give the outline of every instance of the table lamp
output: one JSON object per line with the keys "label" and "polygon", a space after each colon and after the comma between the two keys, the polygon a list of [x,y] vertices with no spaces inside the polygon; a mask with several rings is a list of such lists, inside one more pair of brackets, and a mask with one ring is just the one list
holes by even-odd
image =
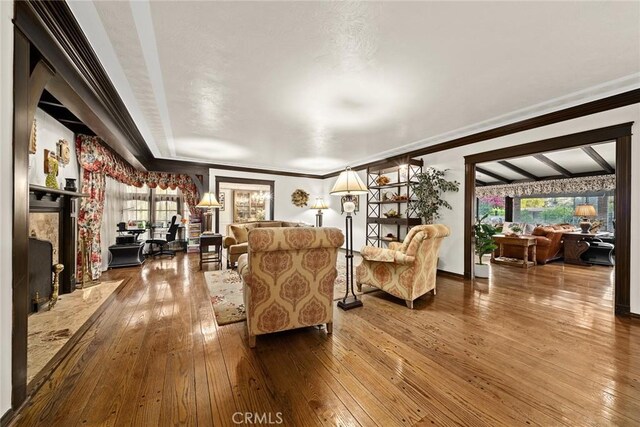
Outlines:
{"label": "table lamp", "polygon": [[597,215],[594,206],[590,204],[578,204],[575,211],[575,216],[582,217],[581,221],[579,225],[583,233],[588,233],[591,227],[591,223],[587,217],[594,217]]}
{"label": "table lamp", "polygon": [[218,209],[222,207],[213,194],[209,192],[205,192],[200,202],[196,206],[196,208],[205,209],[204,215],[209,216],[208,221],[210,225],[206,224],[205,220],[205,232],[212,232],[212,221],[213,209]]}
{"label": "table lamp", "polygon": [[[352,197],[361,194],[367,194],[369,191],[356,172],[347,167],[339,176],[330,193],[332,196],[346,196],[346,200],[343,205],[344,212],[347,214],[346,219],[346,234],[345,238],[346,246],[346,288],[344,298],[337,303],[338,307],[344,310],[355,308],[363,305],[362,301],[358,300],[353,287],[353,252],[352,229],[352,214],[355,210],[355,204]],[[348,297],[351,290],[352,298]]]}
{"label": "table lamp", "polygon": [[326,203],[323,199],[322,197],[317,197],[315,204],[309,209],[316,209],[318,210],[316,214],[316,227],[322,227],[323,214],[322,210],[327,209],[328,209],[328,207]]}

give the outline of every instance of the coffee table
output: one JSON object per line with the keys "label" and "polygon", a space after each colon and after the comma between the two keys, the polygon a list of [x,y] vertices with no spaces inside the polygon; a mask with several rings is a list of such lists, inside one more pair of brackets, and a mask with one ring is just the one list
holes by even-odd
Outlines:
{"label": "coffee table", "polygon": [[[524,237],[520,236],[516,237],[498,236],[493,236],[494,241],[499,245],[499,257],[495,257],[495,252],[492,252],[491,257],[491,262],[493,263],[528,268],[537,265],[536,256],[536,246],[537,240],[533,237]],[[522,259],[507,258],[503,256],[505,246],[516,246],[522,248]],[[529,248],[532,247],[532,260],[529,260]]]}

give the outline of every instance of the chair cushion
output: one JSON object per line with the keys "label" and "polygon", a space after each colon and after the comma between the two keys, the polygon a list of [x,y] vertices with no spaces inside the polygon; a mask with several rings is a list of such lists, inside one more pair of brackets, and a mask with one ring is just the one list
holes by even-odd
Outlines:
{"label": "chair cushion", "polygon": [[551,227],[538,226],[533,230],[531,234],[534,236],[546,236],[549,232],[553,232],[555,230]]}
{"label": "chair cushion", "polygon": [[229,253],[232,254],[242,254],[247,253],[248,249],[248,244],[246,241],[245,243],[233,245],[229,247]]}
{"label": "chair cushion", "polygon": [[260,222],[256,223],[256,226],[259,228],[274,227],[280,227],[282,226],[282,222],[278,221],[270,221],[266,222]]}

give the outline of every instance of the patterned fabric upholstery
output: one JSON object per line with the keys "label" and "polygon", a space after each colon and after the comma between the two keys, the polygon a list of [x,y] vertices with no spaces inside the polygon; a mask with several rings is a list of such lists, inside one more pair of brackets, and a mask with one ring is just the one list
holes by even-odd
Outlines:
{"label": "patterned fabric upholstery", "polygon": [[248,253],[241,256],[238,263],[238,270],[244,282],[244,297],[250,346],[255,346],[255,336],[273,332],[327,323],[327,331],[330,332],[333,315],[333,298],[334,282],[337,275],[336,264],[338,248],[342,246],[345,237],[338,228],[283,227],[281,228],[257,228],[250,231],[248,239]]}
{"label": "patterned fabric upholstery", "polygon": [[450,234],[449,228],[443,224],[415,226],[410,231],[402,244],[390,245],[390,249],[366,246],[362,248],[361,253],[363,261],[356,269],[356,284],[359,290],[363,284],[374,286],[406,301],[408,306],[412,307],[412,302],[416,299],[430,291],[435,291],[438,254],[441,245],[442,239]]}

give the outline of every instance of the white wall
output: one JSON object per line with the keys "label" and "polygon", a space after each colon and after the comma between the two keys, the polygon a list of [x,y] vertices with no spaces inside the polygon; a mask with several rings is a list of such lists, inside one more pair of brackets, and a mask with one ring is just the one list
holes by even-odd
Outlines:
{"label": "white wall", "polygon": [[59,174],[57,180],[61,189],[65,186],[65,178],[75,178],[78,188],[80,184],[78,179],[79,173],[79,167],[76,155],[74,133],[38,107],[35,116],[37,125],[37,147],[36,154],[29,154],[29,183],[44,186],[46,177],[44,170],[44,150],[46,149],[55,153],[57,148],[56,143],[61,139],[65,139],[70,145],[71,156],[69,164],[64,166],[60,163]]}
{"label": "white wall", "polygon": [[[13,15],[13,1],[0,1],[0,73],[1,77],[0,82],[0,201],[0,223],[11,226],[13,214],[13,158],[12,146],[13,120],[13,26],[11,22]],[[11,362],[12,298],[12,244],[10,229],[5,229],[4,238],[0,239],[0,350],[0,406],[0,417],[11,408]]]}
{"label": "white wall", "polygon": [[[213,192],[215,189],[215,177],[217,176],[254,179],[259,180],[270,180],[274,181],[274,220],[300,221],[313,224],[315,223],[315,210],[309,209],[316,197],[323,194],[323,181],[318,179],[304,178],[245,172],[237,172],[226,170],[210,169],[210,178],[209,187]],[[310,194],[310,202],[308,207],[301,208],[294,206],[291,202],[291,194],[298,188],[305,190]],[[227,210],[231,209],[232,196],[226,195]],[[220,228],[221,233],[225,234],[225,228]]]}
{"label": "white wall", "polygon": [[451,237],[444,240],[440,254],[440,268],[446,271],[462,274],[464,270],[464,180],[465,176],[464,165],[464,156],[470,155],[496,149],[574,133],[622,123],[634,121],[632,147],[632,203],[631,226],[632,241],[631,254],[631,312],[640,313],[640,224],[638,210],[640,206],[640,135],[640,104],[626,107],[555,124],[470,145],[424,156],[425,167],[431,166],[441,169],[450,169],[446,179],[456,179],[461,183],[460,192],[447,194],[446,198],[453,207],[451,211],[444,210],[441,222],[449,226],[452,231]]}

